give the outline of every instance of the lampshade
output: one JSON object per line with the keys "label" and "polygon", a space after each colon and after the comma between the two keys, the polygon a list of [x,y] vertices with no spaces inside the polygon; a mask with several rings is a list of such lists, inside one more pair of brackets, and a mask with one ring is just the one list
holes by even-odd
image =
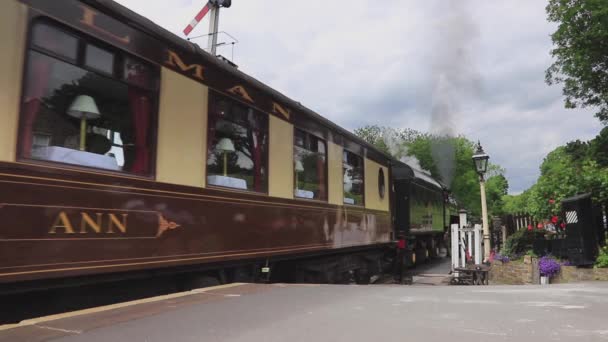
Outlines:
{"label": "lampshade", "polygon": [[233,143],[229,138],[223,138],[222,137],[216,146],[216,150],[223,152],[234,152],[235,150]]}
{"label": "lampshade", "polygon": [[78,95],[74,100],[68,109],[67,114],[73,117],[80,119],[87,119],[85,120],[95,119],[99,117],[100,113],[95,101],[91,96],[85,95]]}
{"label": "lampshade", "polygon": [[295,171],[299,172],[303,172],[304,170],[304,168],[302,162],[298,160],[296,160],[295,163]]}
{"label": "lampshade", "polygon": [[477,149],[475,153],[472,157],[476,170],[478,174],[482,175],[487,171],[487,167],[489,156],[483,150],[481,146],[480,142],[478,142]]}

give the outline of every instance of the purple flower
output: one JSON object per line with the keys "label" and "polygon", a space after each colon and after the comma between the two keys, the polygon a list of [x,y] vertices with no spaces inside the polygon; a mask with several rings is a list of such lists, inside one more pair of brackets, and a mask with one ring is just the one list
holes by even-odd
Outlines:
{"label": "purple flower", "polygon": [[552,277],[556,275],[560,272],[561,267],[559,263],[554,259],[553,258],[548,256],[545,256],[539,259],[539,268],[540,274],[541,276]]}
{"label": "purple flower", "polygon": [[500,261],[504,263],[508,263],[510,260],[508,256],[505,256],[500,254],[496,254],[494,257],[494,260],[496,260]]}

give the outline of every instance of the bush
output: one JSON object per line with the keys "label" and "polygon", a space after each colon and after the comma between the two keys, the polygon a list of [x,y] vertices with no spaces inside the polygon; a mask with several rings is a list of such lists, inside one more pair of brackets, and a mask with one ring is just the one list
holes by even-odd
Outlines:
{"label": "bush", "polygon": [[543,235],[535,231],[529,231],[525,229],[521,229],[508,237],[501,251],[501,255],[507,256],[512,259],[516,259],[522,255],[527,251],[532,249],[533,242],[537,235]]}
{"label": "bush", "polygon": [[531,249],[529,250],[524,254],[527,256],[534,257],[532,258],[536,258],[539,256],[534,252],[535,251]]}
{"label": "bush", "polygon": [[549,256],[545,256],[539,259],[539,268],[540,274],[541,276],[552,277],[556,275],[560,272],[561,267],[558,261],[553,258]]}
{"label": "bush", "polygon": [[595,266],[599,268],[608,268],[608,242],[607,245],[601,248],[598,256],[596,260]]}

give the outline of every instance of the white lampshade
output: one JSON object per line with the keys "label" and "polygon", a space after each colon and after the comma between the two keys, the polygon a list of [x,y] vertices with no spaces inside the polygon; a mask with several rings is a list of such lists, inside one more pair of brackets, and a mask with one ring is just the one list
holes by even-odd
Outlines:
{"label": "white lampshade", "polygon": [[295,171],[299,172],[303,172],[304,170],[304,168],[302,162],[298,160],[296,160],[295,163]]}
{"label": "white lampshade", "polygon": [[95,101],[91,96],[85,95],[78,95],[74,100],[68,109],[67,114],[73,117],[80,119],[87,119],[85,120],[95,119],[99,117],[100,113]]}
{"label": "white lampshade", "polygon": [[234,152],[235,150],[233,142],[228,138],[222,138],[218,143],[216,146],[216,150],[223,152]]}

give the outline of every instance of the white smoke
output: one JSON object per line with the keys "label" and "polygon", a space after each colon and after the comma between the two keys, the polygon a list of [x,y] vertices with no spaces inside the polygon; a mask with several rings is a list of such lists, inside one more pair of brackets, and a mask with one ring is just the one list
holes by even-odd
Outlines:
{"label": "white smoke", "polygon": [[469,10],[469,0],[445,0],[441,2],[441,7],[437,9],[439,13],[444,13],[440,18],[434,32],[437,39],[434,41],[433,54],[434,58],[431,69],[435,79],[435,85],[432,100],[430,133],[440,138],[432,144],[432,154],[443,182],[449,187],[453,180],[455,165],[455,147],[449,138],[456,135],[457,116],[462,115],[460,103],[478,95],[480,88],[480,75],[472,61],[479,33],[478,29]]}
{"label": "white smoke", "polygon": [[423,169],[421,165],[419,160],[414,156],[408,155],[408,149],[402,138],[401,140],[396,131],[390,128],[385,128],[383,132],[382,138],[388,148],[391,155],[398,159],[402,162],[410,166],[419,170],[430,171]]}

